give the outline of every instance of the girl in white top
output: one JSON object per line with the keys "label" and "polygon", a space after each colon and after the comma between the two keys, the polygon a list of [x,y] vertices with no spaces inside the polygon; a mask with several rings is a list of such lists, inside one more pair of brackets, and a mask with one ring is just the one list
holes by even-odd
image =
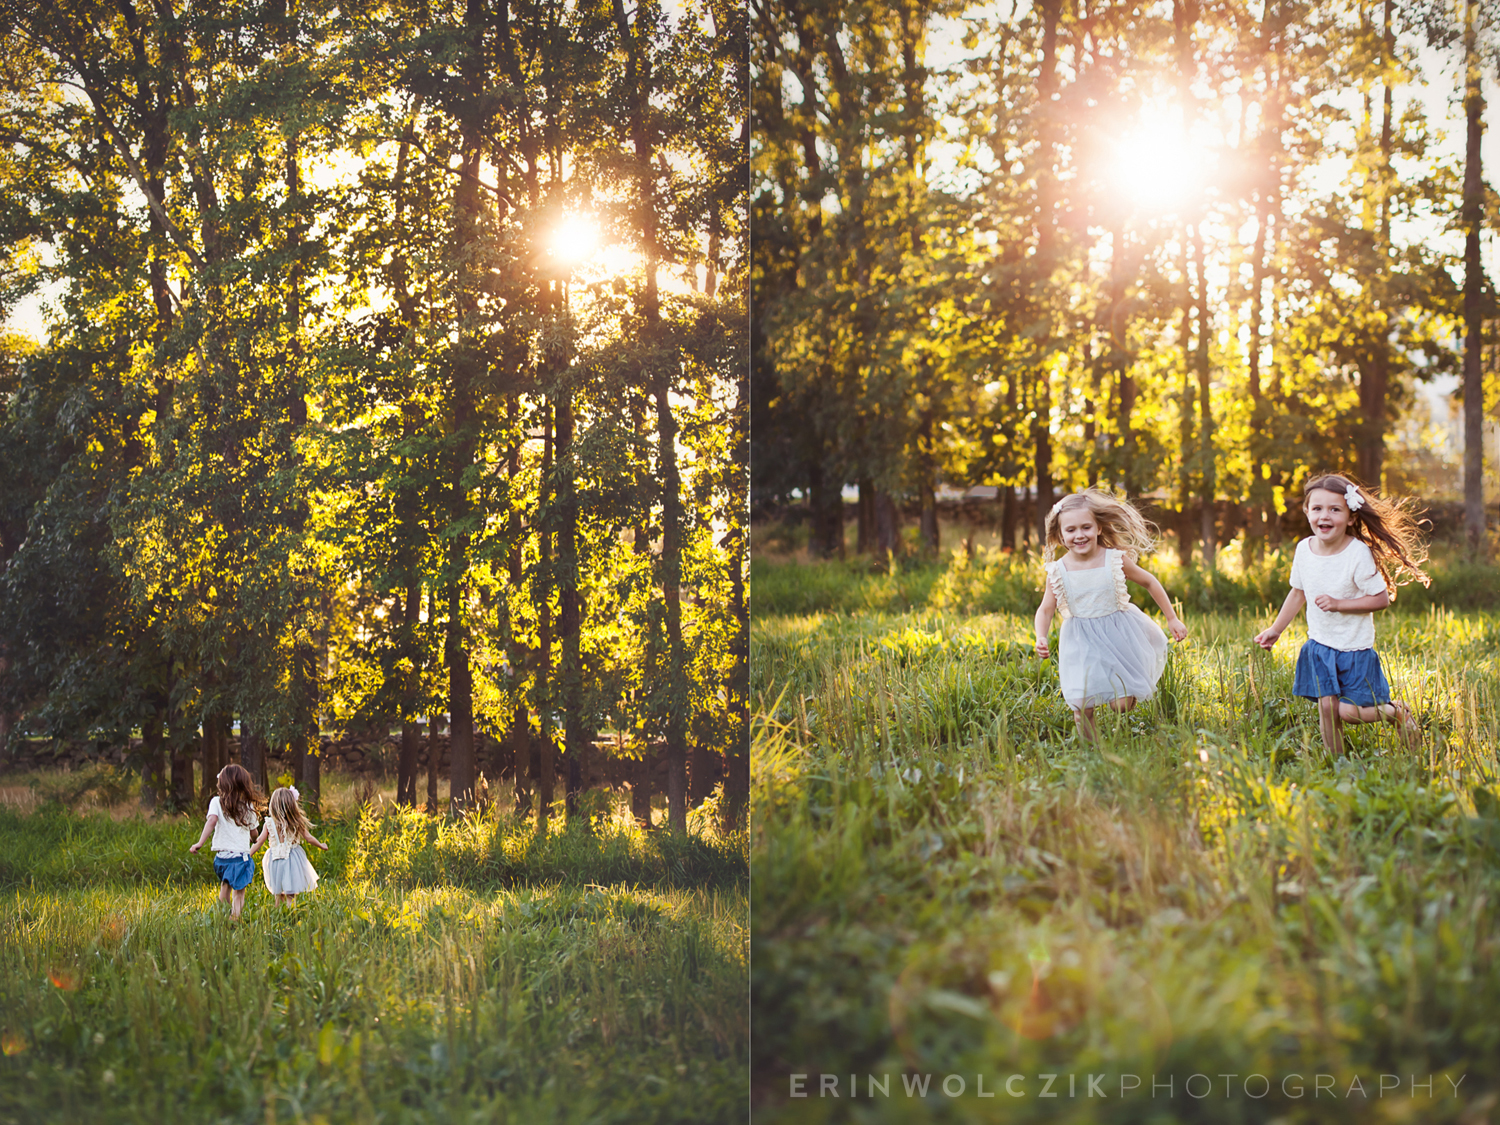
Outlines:
{"label": "girl in white top", "polygon": [[264,882],[279,903],[291,906],[298,894],[314,889],[319,880],[301,845],[302,840],[311,843],[326,851],[327,845],[317,840],[311,833],[311,826],[299,804],[300,795],[294,787],[276,789],[271,796],[265,826],[255,844],[255,848],[268,841],[270,845],[262,864]]}
{"label": "girl in white top", "polygon": [[212,837],[212,850],[215,854],[214,871],[220,880],[219,901],[229,905],[231,921],[238,921],[241,917],[246,889],[253,875],[252,848],[249,834],[260,824],[254,805],[263,799],[256,789],[250,774],[240,765],[232,763],[223,768],[217,776],[217,795],[211,798],[204,827],[199,840],[188,849],[195,854]]}
{"label": "girl in white top", "polygon": [[[1168,640],[1160,627],[1129,601],[1127,580],[1144,586],[1162,611],[1174,639],[1184,640],[1188,629],[1177,616],[1160,582],[1136,564],[1137,558],[1155,549],[1151,526],[1134,507],[1101,490],[1092,488],[1064,497],[1053,506],[1045,522],[1047,567],[1045,592],[1035,619],[1036,653],[1044,659],[1051,655],[1047,640],[1055,611],[1063,614],[1059,658],[1060,685],[1065,701],[1071,706],[1079,733],[1090,743],[1098,738],[1093,713],[1101,702],[1122,713],[1152,695],[1165,665]],[[1065,552],[1061,559],[1050,560],[1057,549]]]}
{"label": "girl in white top", "polygon": [[1321,737],[1328,751],[1343,754],[1342,724],[1387,721],[1397,725],[1409,748],[1418,745],[1422,733],[1404,704],[1393,700],[1374,642],[1373,614],[1394,602],[1398,584],[1409,581],[1430,582],[1421,565],[1426,559],[1416,522],[1402,503],[1383,500],[1344,476],[1328,473],[1310,478],[1304,487],[1304,509],[1313,534],[1296,545],[1288,595],[1274,623],[1255,637],[1255,642],[1269,651],[1287,626],[1305,606],[1309,638],[1298,655],[1293,694],[1318,701]]}

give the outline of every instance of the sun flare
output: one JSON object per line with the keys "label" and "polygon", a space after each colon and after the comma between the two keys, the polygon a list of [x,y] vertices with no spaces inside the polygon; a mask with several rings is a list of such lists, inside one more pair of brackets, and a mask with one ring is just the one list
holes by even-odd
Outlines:
{"label": "sun flare", "polygon": [[1130,129],[1126,130],[1112,146],[1108,176],[1127,200],[1137,208],[1159,212],[1177,210],[1197,195],[1204,185],[1206,157],[1202,148],[1192,143],[1185,130],[1165,112],[1146,115]]}
{"label": "sun flare", "polygon": [[580,215],[571,215],[564,218],[552,231],[547,241],[548,248],[554,260],[569,266],[577,266],[589,260],[599,250],[600,232],[597,224],[590,218]]}

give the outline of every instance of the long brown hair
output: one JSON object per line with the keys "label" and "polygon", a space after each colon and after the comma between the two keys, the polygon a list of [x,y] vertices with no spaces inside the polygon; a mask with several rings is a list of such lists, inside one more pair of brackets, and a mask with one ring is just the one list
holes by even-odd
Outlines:
{"label": "long brown hair", "polygon": [[296,839],[311,835],[311,826],[299,804],[297,797],[290,788],[278,788],[271,795],[269,806],[269,813],[276,821],[283,835]]}
{"label": "long brown hair", "polygon": [[259,793],[249,772],[240,765],[232,763],[221,769],[217,779],[217,788],[222,808],[226,816],[238,826],[247,827],[252,826],[255,806],[264,802],[264,797]]}
{"label": "long brown hair", "polygon": [[1099,524],[1099,545],[1105,548],[1120,550],[1134,562],[1152,553],[1156,546],[1155,527],[1130,503],[1098,488],[1088,488],[1065,496],[1055,504],[1046,517],[1044,561],[1051,561],[1055,551],[1066,551],[1059,528],[1062,512],[1076,508],[1087,508]]}
{"label": "long brown hair", "polygon": [[1320,489],[1338,494],[1349,507],[1348,490],[1355,489],[1361,503],[1357,510],[1350,506],[1350,533],[1369,546],[1392,602],[1396,599],[1397,586],[1414,581],[1429,587],[1431,579],[1422,568],[1428,557],[1427,549],[1422,537],[1422,525],[1428,521],[1419,521],[1412,511],[1412,503],[1409,499],[1391,500],[1383,498],[1345,474],[1323,474],[1309,478],[1304,485],[1304,512],[1311,492]]}

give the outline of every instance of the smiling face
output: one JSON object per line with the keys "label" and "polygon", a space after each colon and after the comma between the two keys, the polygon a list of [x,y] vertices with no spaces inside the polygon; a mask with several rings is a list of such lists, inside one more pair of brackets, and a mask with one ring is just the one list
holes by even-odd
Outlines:
{"label": "smiling face", "polygon": [[1308,493],[1304,501],[1304,510],[1314,535],[1323,547],[1336,550],[1341,546],[1348,533],[1351,516],[1344,494],[1316,487]]}
{"label": "smiling face", "polygon": [[1100,529],[1096,517],[1087,506],[1079,506],[1063,510],[1058,516],[1058,531],[1064,546],[1076,559],[1092,559],[1097,552]]}

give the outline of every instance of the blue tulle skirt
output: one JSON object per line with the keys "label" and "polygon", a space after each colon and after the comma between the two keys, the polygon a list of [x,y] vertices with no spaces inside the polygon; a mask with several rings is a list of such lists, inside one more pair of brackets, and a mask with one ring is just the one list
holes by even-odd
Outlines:
{"label": "blue tulle skirt", "polygon": [[1298,656],[1294,681],[1294,695],[1312,699],[1330,695],[1359,706],[1371,706],[1390,702],[1390,690],[1378,655],[1373,648],[1349,651],[1335,649],[1311,639],[1305,643]]}

